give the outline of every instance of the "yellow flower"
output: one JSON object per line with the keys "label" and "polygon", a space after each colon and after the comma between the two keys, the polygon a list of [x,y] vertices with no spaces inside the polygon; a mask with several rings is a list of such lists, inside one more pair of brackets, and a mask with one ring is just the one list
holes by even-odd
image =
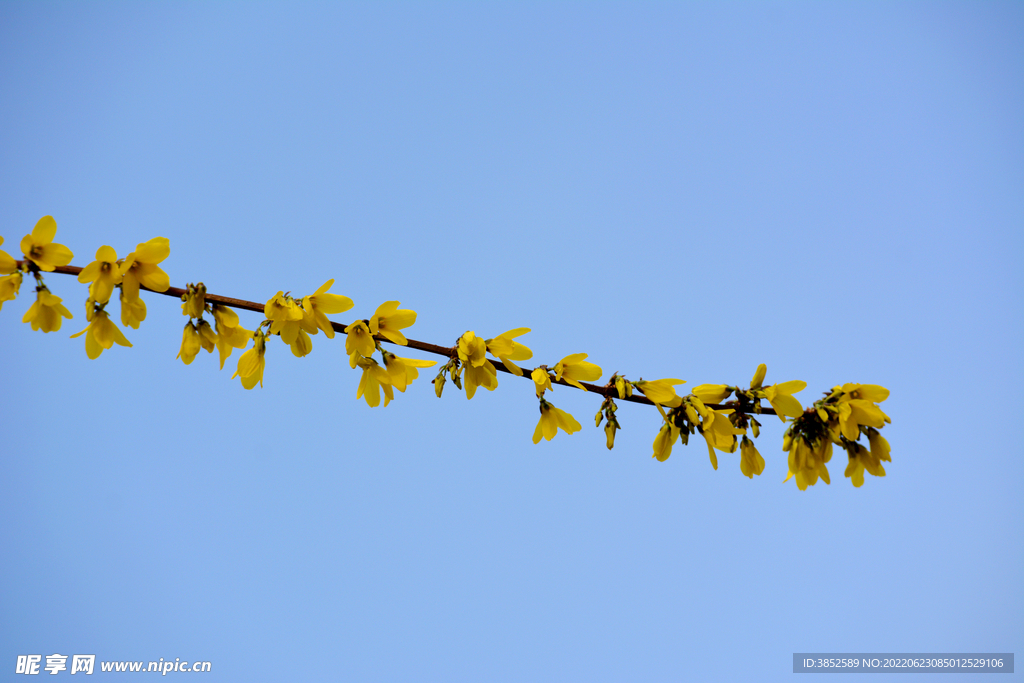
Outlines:
{"label": "yellow flower", "polygon": [[[9,254],[6,251],[0,250],[0,274],[5,274],[14,273],[18,268],[16,260]],[[0,245],[4,243],[4,238],[0,235]]]}
{"label": "yellow flower", "polygon": [[216,348],[217,340],[217,336],[214,331],[206,320],[200,319],[195,323],[199,334],[200,343],[203,349],[210,353]]}
{"label": "yellow flower", "polygon": [[631,383],[623,377],[616,374],[614,377],[614,385],[620,399],[625,399],[632,396],[632,391],[633,387]]}
{"label": "yellow flower", "polygon": [[854,442],[847,442],[843,445],[847,448],[849,459],[848,465],[845,471],[845,476],[850,479],[855,487],[863,486],[865,470],[874,476],[885,477],[886,473],[880,461],[891,461],[889,444],[875,429],[867,429],[870,450],[864,448],[861,444]]}
{"label": "yellow flower", "polygon": [[37,291],[37,299],[24,315],[22,321],[31,324],[33,330],[41,330],[46,333],[60,330],[62,323],[62,317],[72,319],[72,315],[62,303],[62,299],[54,295],[44,288]]}
{"label": "yellow flower", "polygon": [[651,381],[638,381],[633,384],[643,392],[646,397],[656,404],[674,407],[679,405],[681,401],[673,387],[680,384],[685,384],[684,380],[670,378]]}
{"label": "yellow flower", "polygon": [[756,390],[761,388],[766,374],[766,364],[759,364],[752,379],[750,387],[751,390]]}
{"label": "yellow flower", "polygon": [[0,277],[0,310],[5,301],[14,300],[19,293],[22,280],[22,275],[19,271],[7,276]]}
{"label": "yellow flower", "polygon": [[491,362],[486,358],[487,346],[485,340],[477,337],[473,331],[467,331],[460,338],[457,344],[457,351],[459,358],[463,363],[464,373],[464,378],[467,400],[474,396],[478,385],[492,391],[499,385],[496,376],[496,370]]}
{"label": "yellow flower", "polygon": [[568,413],[541,399],[540,404],[540,411],[541,415],[533,435],[533,443],[537,444],[543,438],[549,441],[556,435],[559,427],[569,435],[581,430],[581,425]]}
{"label": "yellow flower", "polygon": [[700,399],[703,403],[720,404],[732,394],[732,388],[726,385],[720,384],[703,384],[692,388],[692,394]]}
{"label": "yellow flower", "polygon": [[231,355],[235,348],[244,349],[252,336],[252,332],[240,326],[238,315],[231,308],[218,304],[214,304],[212,310],[216,327],[216,344],[220,359],[220,368],[223,369],[224,363]]}
{"label": "yellow flower", "polygon": [[241,355],[239,359],[236,371],[231,378],[240,377],[244,389],[251,390],[258,383],[263,386],[262,382],[265,365],[265,336],[260,329],[253,333],[254,347]]}
{"label": "yellow flower", "polygon": [[90,287],[90,297],[100,304],[107,303],[116,285],[122,282],[122,278],[117,261],[116,251],[111,246],[101,246],[96,253],[96,260],[84,267],[78,276],[78,281],[82,283],[93,283]]}
{"label": "yellow flower", "polygon": [[91,359],[98,358],[105,349],[109,349],[115,343],[122,346],[131,347],[132,345],[125,337],[120,330],[109,318],[108,313],[104,310],[97,310],[92,314],[92,318],[87,328],[71,336],[72,339],[85,334],[85,345],[87,356]]}
{"label": "yellow flower", "polygon": [[717,470],[718,465],[716,449],[729,453],[734,453],[737,447],[736,435],[745,433],[745,430],[733,426],[726,412],[706,409],[702,416],[701,432],[707,443],[709,458],[714,469]]}
{"label": "yellow flower", "polygon": [[25,236],[22,240],[20,246],[22,251],[26,258],[34,263],[43,271],[53,271],[55,267],[67,265],[73,258],[73,253],[64,245],[53,243],[57,228],[56,223],[52,216],[44,216],[38,221],[31,234]]}
{"label": "yellow flower", "polygon": [[797,418],[803,413],[803,409],[798,400],[794,398],[792,394],[803,390],[807,385],[805,381],[793,380],[764,388],[765,396],[775,410],[781,421],[785,422],[785,417]]}
{"label": "yellow flower", "polygon": [[746,436],[743,436],[740,447],[741,457],[740,465],[742,473],[749,478],[752,479],[754,475],[761,475],[765,466],[765,462],[763,458],[757,450],[753,442],[749,440]]}
{"label": "yellow flower", "polygon": [[580,389],[586,390],[579,381],[594,381],[600,378],[602,374],[601,368],[595,364],[584,361],[589,356],[583,352],[564,357],[554,368],[557,380],[563,380]]}
{"label": "yellow flower", "polygon": [[303,311],[292,298],[280,291],[265,304],[264,312],[267,319],[273,321],[270,330],[270,334],[280,334],[282,340],[287,344],[291,345],[298,336],[304,316]]}
{"label": "yellow flower", "polygon": [[548,372],[544,366],[533,369],[531,376],[535,384],[537,396],[541,398],[546,390],[552,390],[551,378]]}
{"label": "yellow flower", "polygon": [[406,358],[399,357],[389,352],[384,351],[383,356],[391,385],[403,393],[408,385],[414,380],[418,378],[418,368],[432,367],[438,363],[436,361]]}
{"label": "yellow flower", "polygon": [[487,346],[485,340],[477,337],[473,331],[468,331],[459,338],[457,345],[457,350],[459,358],[466,366],[471,365],[475,367],[479,367],[489,362],[486,358]]}
{"label": "yellow flower", "polygon": [[838,399],[839,428],[844,437],[852,441],[859,437],[859,429],[861,425],[880,428],[889,421],[888,417],[875,403],[884,401],[888,398],[889,390],[877,385],[865,385],[848,383],[833,390],[842,392]]}
{"label": "yellow flower", "polygon": [[832,442],[828,439],[822,439],[812,444],[807,441],[801,434],[784,442],[784,450],[789,450],[788,465],[789,470],[784,482],[795,477],[798,488],[805,491],[808,486],[814,485],[820,477],[826,484],[830,484],[830,479],[826,464],[832,458]]}
{"label": "yellow flower", "polygon": [[123,287],[120,293],[121,315],[121,321],[124,326],[130,326],[135,329],[139,328],[140,323],[146,319],[147,310],[145,303],[140,297],[130,298],[126,297]]}
{"label": "yellow flower", "polygon": [[673,424],[668,423],[664,423],[654,441],[653,446],[653,457],[663,462],[669,458],[673,447],[680,434],[680,429]]}
{"label": "yellow flower", "polygon": [[357,361],[358,366],[362,368],[363,372],[357,390],[357,399],[363,397],[371,408],[380,405],[380,392],[382,388],[385,396],[385,407],[393,398],[390,374],[385,369],[380,367],[375,359],[363,357]]}
{"label": "yellow flower", "polygon": [[194,318],[200,318],[205,311],[205,300],[206,288],[204,284],[192,285],[191,283],[186,287],[186,292],[183,296],[182,311],[183,314]]}
{"label": "yellow flower", "polygon": [[407,309],[398,310],[399,301],[387,301],[379,306],[370,321],[369,327],[372,334],[382,336],[399,345],[407,345],[407,339],[399,330],[409,327],[415,323],[417,315],[415,311]]}
{"label": "yellow flower", "polygon": [[183,332],[183,338],[179,353],[175,358],[181,358],[184,364],[188,365],[192,363],[201,348],[200,335],[191,320],[185,324]]}
{"label": "yellow flower", "polygon": [[353,301],[348,297],[327,292],[334,285],[334,278],[326,282],[312,295],[303,298],[303,308],[309,315],[313,316],[316,326],[323,331],[328,338],[333,339],[335,332],[331,322],[325,315],[345,312],[353,307]]}
{"label": "yellow flower", "polygon": [[371,356],[375,350],[375,342],[366,323],[362,320],[358,320],[345,328],[347,336],[346,343],[346,353],[350,355],[351,360],[350,364],[354,368],[356,364],[356,355],[367,357]]}
{"label": "yellow flower", "polygon": [[169,239],[161,237],[157,237],[137,245],[136,250],[128,255],[120,267],[120,272],[123,277],[122,286],[128,299],[138,299],[140,284],[155,292],[164,292],[170,287],[169,276],[158,265],[170,255]]}
{"label": "yellow flower", "polygon": [[530,332],[530,328],[515,328],[485,342],[487,350],[493,355],[501,360],[507,369],[513,374],[521,377],[523,373],[522,369],[512,361],[530,359],[533,355],[532,350],[514,340],[514,338]]}

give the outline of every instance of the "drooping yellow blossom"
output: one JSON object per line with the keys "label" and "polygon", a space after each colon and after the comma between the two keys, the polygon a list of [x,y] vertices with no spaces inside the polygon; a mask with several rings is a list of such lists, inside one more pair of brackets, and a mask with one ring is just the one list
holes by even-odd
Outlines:
{"label": "drooping yellow blossom", "polygon": [[55,267],[67,265],[73,258],[73,253],[66,246],[53,242],[57,228],[56,222],[52,216],[44,216],[38,221],[31,234],[27,235],[22,239],[20,247],[25,257],[37,265],[41,271],[53,271]]}
{"label": "drooping yellow blossom", "polygon": [[130,298],[126,297],[123,287],[120,293],[121,312],[120,317],[123,325],[138,329],[141,322],[146,319],[147,310],[145,303],[140,297]]}
{"label": "drooping yellow blossom", "polygon": [[284,295],[283,291],[280,291],[265,304],[264,313],[267,319],[272,321],[270,334],[280,334],[282,341],[290,345],[294,342],[300,331],[303,318],[303,311],[291,297]]}
{"label": "drooping yellow blossom", "polygon": [[331,323],[325,315],[340,313],[351,309],[354,305],[352,300],[348,297],[327,292],[334,285],[334,278],[326,282],[312,295],[304,297],[302,307],[309,315],[313,316],[316,326],[325,333],[328,338],[333,339],[335,332]]}
{"label": "drooping yellow blossom", "polygon": [[763,458],[757,450],[753,442],[745,436],[743,436],[740,447],[741,457],[740,465],[742,473],[749,478],[752,479],[754,475],[761,475],[765,466],[765,462]]}
{"label": "drooping yellow blossom", "polygon": [[807,385],[805,381],[794,380],[763,388],[765,396],[775,410],[781,421],[785,422],[785,417],[798,418],[804,410],[799,402],[792,394],[803,390]]}
{"label": "drooping yellow blossom", "polygon": [[540,406],[541,416],[535,429],[532,439],[534,444],[538,444],[542,437],[549,441],[554,438],[560,428],[569,435],[581,430],[581,426],[572,415],[556,407],[545,400],[541,399]]}
{"label": "drooping yellow blossom", "polygon": [[183,315],[189,316],[195,318],[200,318],[205,311],[205,300],[206,288],[204,284],[193,285],[190,283],[187,288],[186,292],[183,296],[182,311]]}
{"label": "drooping yellow blossom", "polygon": [[579,381],[591,382],[600,378],[602,374],[601,368],[595,364],[584,361],[589,356],[583,352],[564,357],[554,368],[557,380],[563,380],[580,389],[586,390]]}
{"label": "drooping yellow blossom", "polygon": [[0,277],[0,310],[2,310],[3,303],[7,301],[14,300],[18,295],[22,281],[22,276],[21,272],[16,272],[8,276]]}
{"label": "drooping yellow blossom", "polygon": [[122,282],[122,278],[117,261],[116,251],[111,246],[101,246],[96,253],[96,259],[83,268],[78,277],[78,281],[82,283],[92,283],[90,287],[90,297],[100,304],[107,304],[116,285]]}
{"label": "drooping yellow blossom", "polygon": [[485,340],[476,336],[473,331],[468,331],[459,338],[456,349],[459,357],[463,364],[465,389],[468,400],[474,397],[478,385],[492,391],[498,386],[496,370],[491,362],[486,358],[487,346]]}
{"label": "drooping yellow blossom", "polygon": [[614,386],[620,399],[625,399],[631,397],[633,388],[632,383],[621,376],[616,374],[614,377]]}
{"label": "drooping yellow blossom", "polygon": [[169,239],[162,237],[157,237],[137,245],[136,250],[128,255],[120,267],[120,272],[123,277],[122,287],[128,299],[138,299],[140,284],[155,292],[165,292],[170,286],[169,276],[158,265],[170,255]]}
{"label": "drooping yellow blossom", "polygon": [[653,457],[662,462],[666,460],[670,457],[674,444],[678,440],[680,433],[680,429],[673,424],[669,423],[664,423],[661,428],[653,443]]}
{"label": "drooping yellow blossom", "polygon": [[551,377],[544,366],[533,369],[531,376],[535,384],[537,396],[541,398],[546,390],[552,390]]}
{"label": "drooping yellow blossom", "polygon": [[703,384],[693,388],[691,393],[701,399],[702,403],[720,404],[732,394],[732,388],[726,385],[720,384]]}
{"label": "drooping yellow blossom", "polygon": [[87,356],[91,359],[98,358],[105,349],[109,349],[115,343],[122,346],[128,347],[132,346],[120,330],[109,318],[108,313],[104,310],[97,310],[93,313],[87,328],[71,336],[72,339],[85,334],[85,345]]}
{"label": "drooping yellow blossom", "polygon": [[199,334],[200,343],[203,349],[209,353],[212,353],[217,343],[217,336],[212,328],[207,321],[203,319],[199,319],[196,323],[196,327]]}
{"label": "drooping yellow blossom", "polygon": [[216,344],[219,354],[221,370],[226,360],[230,357],[235,348],[244,349],[252,336],[252,332],[240,326],[237,313],[228,307],[218,304],[214,304],[212,310],[216,327]]}
{"label": "drooping yellow blossom", "polygon": [[184,364],[188,365],[192,363],[201,348],[201,340],[198,332],[191,320],[185,324],[183,332],[183,338],[179,353],[176,357],[181,359]]}
{"label": "drooping yellow blossom", "polygon": [[26,312],[23,317],[22,321],[31,324],[33,330],[41,330],[45,333],[60,330],[62,323],[62,317],[70,319],[73,317],[69,310],[61,303],[62,299],[54,295],[43,287],[37,291],[37,299]]}
{"label": "drooping yellow blossom", "polygon": [[848,441],[843,444],[847,449],[849,460],[845,473],[846,477],[851,479],[854,486],[859,488],[864,482],[864,474],[865,470],[874,476],[882,477],[887,476],[881,461],[891,461],[889,444],[885,438],[873,428],[867,430],[870,450],[858,443]]}
{"label": "drooping yellow blossom", "polygon": [[745,430],[733,426],[726,412],[707,409],[702,415],[701,432],[707,443],[709,458],[714,469],[718,468],[716,449],[729,453],[734,453],[737,447],[736,435],[744,434]]}
{"label": "drooping yellow blossom", "polygon": [[805,491],[808,486],[814,485],[820,477],[826,484],[830,484],[830,479],[826,464],[832,458],[832,442],[828,439],[822,439],[814,443],[809,443],[801,434],[790,439],[784,441],[784,450],[789,450],[788,465],[788,473],[783,482],[795,477],[798,488]]}
{"label": "drooping yellow blossom", "polygon": [[681,399],[677,396],[674,386],[687,383],[683,380],[670,378],[651,381],[638,381],[633,384],[644,393],[644,395],[654,403],[673,407],[681,404]]}
{"label": "drooping yellow blossom", "polygon": [[414,380],[418,378],[418,368],[434,367],[438,361],[403,358],[385,351],[383,356],[387,372],[390,378],[390,382],[393,387],[403,393],[408,385]]}
{"label": "drooping yellow blossom", "polygon": [[396,301],[387,301],[380,305],[376,310],[370,321],[369,328],[372,334],[382,336],[399,345],[407,345],[407,339],[400,330],[409,327],[415,323],[417,315],[415,311],[408,309],[398,309],[400,302]]}
{"label": "drooping yellow blossom", "polygon": [[[16,260],[4,250],[0,250],[0,274],[8,274],[13,273],[18,269]],[[4,243],[4,238],[0,235],[0,245]]]}
{"label": "drooping yellow blossom", "polygon": [[[345,328],[347,336],[346,343],[346,351],[353,359],[355,355],[366,357],[371,356],[375,350],[375,342],[369,329],[366,323],[360,319]],[[352,360],[350,365],[354,368],[356,364],[356,360]]]}
{"label": "drooping yellow blossom", "polygon": [[889,421],[888,417],[875,403],[885,401],[889,395],[889,389],[876,385],[865,385],[848,383],[834,389],[834,394],[837,390],[843,392],[838,398],[838,408],[839,428],[844,437],[850,440],[856,440],[859,435],[860,425],[879,428]]}
{"label": "drooping yellow blossom", "polygon": [[530,332],[530,328],[515,328],[485,342],[487,350],[493,355],[501,360],[507,369],[513,374],[521,377],[523,373],[522,369],[512,361],[530,359],[533,355],[532,350],[520,343],[515,341],[514,338]]}
{"label": "drooping yellow blossom", "polygon": [[265,366],[265,336],[262,331],[258,329],[253,333],[254,347],[240,356],[236,371],[231,378],[240,377],[244,389],[251,390],[258,383],[263,386],[262,382]]}
{"label": "drooping yellow blossom", "polygon": [[385,407],[393,398],[390,374],[384,368],[380,367],[375,359],[363,357],[357,361],[358,366],[364,370],[357,388],[357,399],[363,397],[371,408],[380,405],[380,392],[382,388],[385,396]]}

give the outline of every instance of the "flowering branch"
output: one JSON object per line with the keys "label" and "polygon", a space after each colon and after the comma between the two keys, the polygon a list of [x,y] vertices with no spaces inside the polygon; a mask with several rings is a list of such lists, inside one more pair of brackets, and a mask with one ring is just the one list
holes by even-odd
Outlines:
{"label": "flowering branch", "polygon": [[[382,342],[402,346],[447,358],[433,382],[438,398],[448,378],[471,399],[479,386],[494,391],[497,371],[533,380],[541,415],[533,435],[533,443],[554,438],[559,429],[571,435],[582,428],[575,418],[543,398],[555,383],[603,396],[594,424],[604,423],[609,450],[619,426],[616,400],[655,406],[663,420],[653,445],[653,457],[664,462],[676,442],[698,433],[705,438],[712,467],[718,468],[717,452],[741,454],[740,469],[748,478],[761,474],[766,464],[746,432],[760,436],[760,415],[776,415],[786,426],[782,449],[788,453],[789,476],[802,491],[820,479],[829,484],[828,464],[835,444],[847,451],[849,461],[845,474],[857,488],[863,484],[865,471],[875,476],[885,476],[881,461],[891,461],[889,444],[878,431],[891,421],[877,405],[889,396],[885,387],[849,383],[837,386],[805,410],[793,395],[807,387],[802,380],[763,386],[767,367],[761,363],[748,387],[702,384],[683,397],[675,392],[682,379],[629,380],[615,372],[604,386],[592,384],[603,372],[582,353],[568,355],[550,369],[545,364],[526,371],[514,362],[532,358],[532,351],[515,339],[531,330],[519,327],[487,340],[467,330],[452,348],[406,338],[402,330],[416,323],[416,311],[398,308],[399,301],[384,302],[369,320],[358,320],[346,326],[325,317],[351,309],[352,299],[328,292],[335,281],[330,280],[311,295],[294,298],[280,291],[265,304],[208,293],[203,283],[174,288],[159,264],[170,255],[169,241],[158,237],[141,244],[122,260],[111,246],[100,247],[93,262],[84,267],[69,265],[74,255],[67,247],[53,242],[57,223],[46,215],[20,243],[25,258],[17,261],[0,249],[0,276],[0,303],[16,298],[25,273],[35,277],[37,299],[22,318],[35,330],[56,331],[71,314],[43,282],[44,271],[72,275],[90,287],[85,311],[89,326],[72,337],[85,336],[87,356],[94,359],[114,344],[132,346],[105,310],[115,289],[119,291],[122,325],[137,329],[146,316],[146,306],[139,296],[140,289],[181,299],[186,322],[179,358],[189,365],[201,350],[219,349],[221,369],[234,349],[245,349],[252,338],[253,347],[241,354],[235,374],[247,390],[262,384],[267,336],[279,336],[298,358],[312,351],[310,335],[344,333],[351,367],[363,369],[357,392],[372,407],[378,406],[383,391],[385,406],[418,377],[418,369],[434,366],[437,362],[399,357],[381,347]],[[232,308],[262,313],[266,317],[253,332],[242,328]],[[203,316],[212,315],[216,331]],[[383,367],[372,357],[380,352]],[[858,442],[866,435],[869,448]]]}

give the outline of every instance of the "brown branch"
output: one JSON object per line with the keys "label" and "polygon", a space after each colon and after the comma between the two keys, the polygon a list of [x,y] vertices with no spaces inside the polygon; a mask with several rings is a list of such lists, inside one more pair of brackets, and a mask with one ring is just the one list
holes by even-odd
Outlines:
{"label": "brown branch", "polygon": [[[208,293],[204,294],[206,301],[234,308],[251,311],[263,314],[265,309],[264,304]],[[645,396],[635,395],[621,399],[614,387],[601,386],[584,382],[579,383],[590,392],[619,400],[654,406],[656,405]],[[453,347],[446,347],[407,338],[408,343],[405,347],[449,358],[458,355]],[[165,291],[159,293],[140,284],[142,290],[180,299],[186,292],[184,288],[170,287]],[[81,266],[56,266],[52,272],[77,276],[82,270]],[[748,414],[754,414],[750,411],[741,410],[738,405],[706,404],[711,409],[731,409]],[[514,374],[499,361],[492,363],[496,370],[510,374]],[[346,325],[332,321],[332,326],[336,332],[345,334]],[[552,383],[575,388],[565,380],[557,380],[551,376]],[[777,415],[773,408],[762,408],[760,414],[767,415]],[[523,368],[523,377],[529,380],[532,370]],[[394,344],[389,340],[379,336],[374,336],[377,341]],[[19,268],[24,262],[18,261]]]}

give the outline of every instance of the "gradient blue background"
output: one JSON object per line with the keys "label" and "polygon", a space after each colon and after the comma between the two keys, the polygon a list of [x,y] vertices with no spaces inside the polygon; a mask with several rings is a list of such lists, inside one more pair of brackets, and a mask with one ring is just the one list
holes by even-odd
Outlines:
{"label": "gradient blue background", "polygon": [[0,678],[13,678],[16,654],[89,653],[102,660],[211,660],[210,681],[790,680],[792,652],[1024,652],[1024,452],[1020,440],[1024,203],[1024,9],[1020,3],[442,4],[4,3],[0,8],[0,230],[11,253],[41,215],[52,214],[80,266],[104,243],[123,254],[155,235],[170,238],[172,284],[203,280],[212,292],[263,301],[281,289],[308,294],[330,277],[357,307],[335,318],[347,323],[392,298],[420,313],[409,337],[449,345],[468,328],[486,337],[523,325],[538,364],[583,350],[609,374],[744,384],[763,361],[770,381],[806,380],[805,405],[837,382],[879,383],[891,389],[888,476],[851,487],[841,452],[831,463],[832,482],[801,493],[785,477],[780,422],[768,422],[759,443],[768,467],[752,482],[729,454],[713,472],[701,441],[658,464],[649,454],[661,418],[643,406],[622,405],[615,451],[592,426],[596,397],[558,387],[550,398],[584,424],[583,432],[532,445],[537,406],[530,383],[501,375],[499,388],[468,401],[451,387],[435,399],[428,372],[385,410],[360,403],[340,338],[315,337],[312,355],[297,360],[275,339],[268,352],[265,388],[247,392],[206,353],[188,368],[176,359],[184,320],[174,299],[148,295],[149,316],[131,343],[88,361],[80,338],[85,287],[66,275],[46,278],[76,317],[48,336],[19,322],[32,299],[31,282],[1,311]]}

